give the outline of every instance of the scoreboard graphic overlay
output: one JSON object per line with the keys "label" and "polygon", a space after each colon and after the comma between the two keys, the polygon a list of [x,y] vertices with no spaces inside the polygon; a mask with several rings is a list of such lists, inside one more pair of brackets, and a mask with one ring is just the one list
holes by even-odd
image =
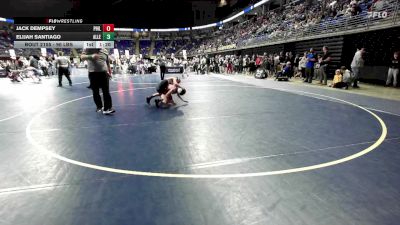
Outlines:
{"label": "scoreboard graphic overlay", "polygon": [[114,24],[87,24],[84,19],[60,19],[38,18],[15,18],[14,35],[15,39],[14,44],[14,48],[114,48]]}

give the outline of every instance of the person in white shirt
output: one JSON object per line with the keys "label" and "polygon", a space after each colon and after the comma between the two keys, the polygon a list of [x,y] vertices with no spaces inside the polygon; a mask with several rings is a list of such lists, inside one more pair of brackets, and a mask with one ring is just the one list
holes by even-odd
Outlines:
{"label": "person in white shirt", "polygon": [[273,57],[274,61],[274,68],[275,72],[277,72],[278,66],[279,64],[280,66],[280,58],[279,54],[275,54],[274,59]]}
{"label": "person in white shirt", "polygon": [[340,69],[341,73],[343,76],[343,82],[347,84],[347,88],[352,82],[352,75],[350,70],[346,69],[345,65],[344,67],[343,65]]}
{"label": "person in white shirt", "polygon": [[397,87],[397,83],[399,72],[399,52],[395,52],[392,59],[391,59],[389,67],[387,79],[386,84],[386,86],[389,86],[393,78],[393,87]]}
{"label": "person in white shirt", "polygon": [[62,87],[62,76],[65,75],[69,82],[69,85],[72,86],[72,81],[71,81],[69,68],[71,65],[70,59],[67,57],[65,57],[63,52],[59,52],[58,56],[56,60],[56,64],[58,69],[58,80],[59,84],[58,87]]}
{"label": "person in white shirt", "polygon": [[250,56],[246,55],[245,56],[243,59],[243,71],[247,76],[248,70],[249,72],[249,66],[248,68],[249,64],[249,57]]}
{"label": "person in white shirt", "polygon": [[29,65],[29,61],[27,58],[23,57],[20,57],[23,59],[19,60],[23,63],[23,68],[27,68]]}
{"label": "person in white shirt", "polygon": [[174,66],[178,66],[179,64],[179,59],[175,58],[173,60]]}
{"label": "person in white shirt", "polygon": [[48,63],[44,57],[41,57],[38,63],[40,68],[43,72],[43,75],[47,76],[48,77],[49,77],[48,68]]}
{"label": "person in white shirt", "polygon": [[184,71],[184,75],[185,73],[188,77],[187,69],[188,71],[188,63],[187,59],[183,59],[182,64]]}
{"label": "person in white shirt", "polygon": [[201,62],[202,65],[205,65],[206,63],[206,58],[204,57],[202,57]]}
{"label": "person in white shirt", "polygon": [[302,58],[301,58],[299,62],[299,66],[301,73],[301,77],[304,78],[305,76],[305,71],[307,60],[307,52],[304,52],[304,54]]}

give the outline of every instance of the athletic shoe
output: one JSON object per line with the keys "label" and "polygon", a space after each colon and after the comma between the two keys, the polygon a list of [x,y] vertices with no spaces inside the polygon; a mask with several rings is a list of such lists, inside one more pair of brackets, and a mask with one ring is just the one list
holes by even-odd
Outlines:
{"label": "athletic shoe", "polygon": [[62,85],[58,85],[57,87],[62,87]]}
{"label": "athletic shoe", "polygon": [[109,110],[104,110],[103,113],[105,115],[109,115],[116,112],[115,111],[114,109],[107,109]]}
{"label": "athletic shoe", "polygon": [[146,96],[146,101],[149,106],[150,104],[151,97],[149,95],[147,98]]}
{"label": "athletic shoe", "polygon": [[98,108],[97,107],[96,112],[99,113],[103,111],[103,107],[102,108]]}
{"label": "athletic shoe", "polygon": [[110,115],[112,113],[108,110],[104,110],[102,113],[105,115]]}

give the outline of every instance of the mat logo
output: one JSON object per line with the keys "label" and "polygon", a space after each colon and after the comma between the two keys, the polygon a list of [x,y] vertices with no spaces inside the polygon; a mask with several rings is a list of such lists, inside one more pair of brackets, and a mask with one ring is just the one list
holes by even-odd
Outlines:
{"label": "mat logo", "polygon": [[382,11],[384,12],[368,12],[368,18],[387,18],[388,14],[388,12],[386,11]]}

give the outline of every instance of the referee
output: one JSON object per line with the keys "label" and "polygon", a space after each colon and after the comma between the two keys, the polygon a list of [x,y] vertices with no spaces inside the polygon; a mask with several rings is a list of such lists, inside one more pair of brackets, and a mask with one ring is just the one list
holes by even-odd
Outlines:
{"label": "referee", "polygon": [[162,80],[164,80],[165,73],[166,71],[166,66],[165,61],[162,57],[160,58],[159,58],[160,74],[161,81]]}
{"label": "referee", "polygon": [[[105,115],[113,114],[115,111],[112,107],[112,101],[111,96],[109,90],[109,80],[111,77],[111,69],[108,55],[107,50],[103,49],[87,49],[81,56],[82,60],[88,60],[88,67],[90,84],[93,94],[93,98],[97,108],[95,112],[101,112]],[[102,89],[104,105],[103,104],[99,91]]]}
{"label": "referee", "polygon": [[58,80],[59,84],[58,87],[62,87],[62,76],[65,75],[69,82],[69,85],[72,86],[72,82],[70,76],[69,68],[71,65],[70,59],[67,57],[63,56],[63,52],[60,51],[55,63],[58,68]]}

